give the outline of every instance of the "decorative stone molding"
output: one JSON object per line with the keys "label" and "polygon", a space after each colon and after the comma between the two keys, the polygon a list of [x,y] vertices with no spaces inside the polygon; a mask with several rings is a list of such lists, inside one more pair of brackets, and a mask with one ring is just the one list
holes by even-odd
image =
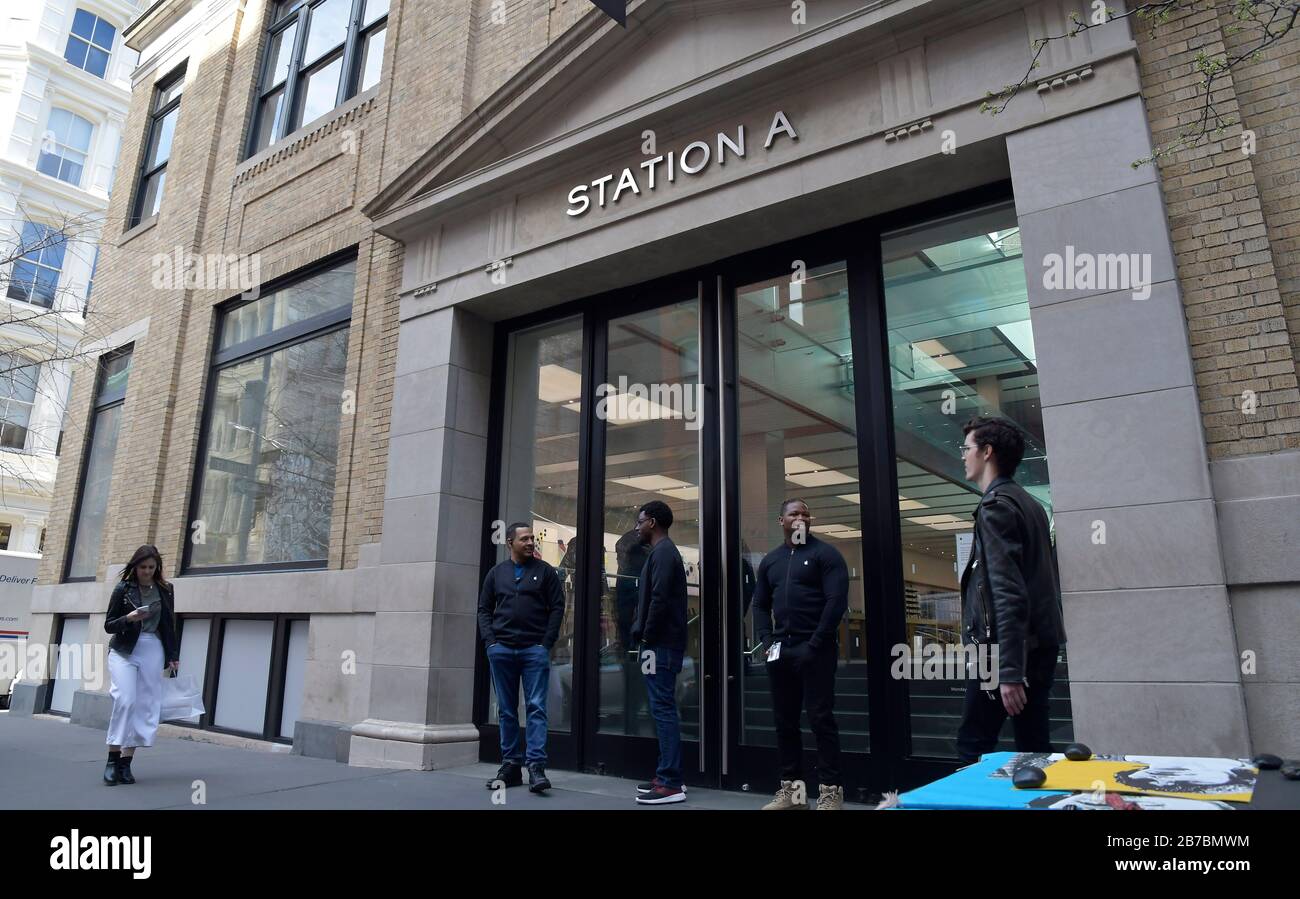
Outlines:
{"label": "decorative stone molding", "polygon": [[1038,82],[1036,89],[1038,93],[1042,93],[1076,85],[1085,79],[1092,78],[1094,68],[1090,65],[1074,71]]}
{"label": "decorative stone molding", "polygon": [[280,146],[273,146],[270,153],[264,157],[255,157],[247,163],[245,168],[237,169],[233,182],[236,187],[246,183],[276,164],[301,152],[307,147],[318,143],[330,135],[340,132],[350,125],[358,123],[368,115],[374,106],[376,95],[372,94],[356,105],[346,108],[338,115],[303,133]]}
{"label": "decorative stone molding", "polygon": [[888,143],[917,136],[933,128],[932,120],[928,118],[885,132],[884,139]]}
{"label": "decorative stone molding", "polygon": [[355,736],[414,743],[449,743],[475,741],[479,739],[478,729],[471,725],[438,725],[388,721],[377,719],[367,719],[352,726],[351,733]]}

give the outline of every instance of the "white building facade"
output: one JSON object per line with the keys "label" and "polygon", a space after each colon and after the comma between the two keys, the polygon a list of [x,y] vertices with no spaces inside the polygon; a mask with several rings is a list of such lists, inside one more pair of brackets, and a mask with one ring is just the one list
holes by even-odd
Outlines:
{"label": "white building facade", "polygon": [[0,38],[0,298],[5,313],[0,318],[0,550],[39,553],[48,515],[72,369],[94,358],[96,334],[113,330],[88,310],[102,223],[113,184],[122,131],[130,99],[130,76],[139,56],[123,42],[122,31],[143,7],[133,0],[50,0],[33,4],[12,4],[6,11]]}

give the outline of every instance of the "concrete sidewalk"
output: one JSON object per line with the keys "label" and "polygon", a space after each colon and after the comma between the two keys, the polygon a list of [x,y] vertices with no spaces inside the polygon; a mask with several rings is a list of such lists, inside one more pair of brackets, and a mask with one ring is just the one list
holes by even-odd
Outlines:
{"label": "concrete sidewalk", "polygon": [[[437,771],[392,770],[351,767],[332,761],[291,755],[286,747],[272,751],[216,744],[185,736],[164,736],[161,730],[154,747],[140,750],[132,768],[137,784],[107,787],[101,781],[106,754],[103,732],[51,716],[15,717],[0,711],[0,809],[494,809],[486,782],[496,773],[495,765],[479,764]],[[695,809],[755,810],[768,799],[763,795],[690,788],[687,801],[661,808],[636,805],[634,781],[553,769],[547,772],[555,787],[547,795],[535,796],[522,787],[507,789],[504,809],[572,809],[657,811]],[[198,779],[206,791],[206,804],[198,805],[193,800]]]}

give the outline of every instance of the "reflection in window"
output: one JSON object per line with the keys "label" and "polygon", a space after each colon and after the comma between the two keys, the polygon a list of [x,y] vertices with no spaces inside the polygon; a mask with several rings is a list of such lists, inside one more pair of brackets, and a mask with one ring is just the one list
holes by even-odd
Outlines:
{"label": "reflection in window", "polygon": [[[643,677],[630,636],[639,590],[639,576],[648,551],[636,541],[635,522],[639,508],[653,499],[667,503],[675,516],[670,535],[686,566],[688,598],[688,641],[676,688],[683,740],[699,740],[700,614],[700,465],[701,405],[699,345],[700,341],[699,300],[693,299],[612,320],[608,326],[607,385],[596,414],[605,429],[605,464],[602,585],[600,620],[599,682],[599,732],[653,737],[655,733]],[[648,398],[636,394],[639,384],[650,391]]]}
{"label": "reflection in window", "polygon": [[24,221],[20,243],[13,255],[17,257],[14,261],[6,291],[6,297],[53,309],[55,303],[61,271],[67,246],[67,235],[57,228]]}
{"label": "reflection in window", "polygon": [[179,69],[158,82],[155,86],[135,202],[128,226],[133,226],[158,213],[162,200],[167,167],[179,112],[185,69],[183,64]]}
{"label": "reflection in window", "polygon": [[286,333],[287,344],[267,346],[264,338],[232,358],[218,357],[206,423],[202,483],[194,519],[201,522],[204,538],[191,544],[191,566],[230,566],[325,561],[328,551],[337,459],[339,422],[346,363],[354,261],[316,278],[333,289],[320,293],[289,287],[228,311],[222,320],[219,347],[231,346],[230,328],[240,329],[244,339],[254,334],[274,339],[276,322],[299,322],[333,302],[333,316],[318,317],[322,333],[304,340],[295,332]]}
{"label": "reflection in window", "polygon": [[[862,540],[847,276],[843,261],[807,271],[802,280],[792,280],[789,275],[740,287],[736,292],[738,388],[740,539],[727,550],[739,554],[743,587],[743,651],[756,646],[750,610],[756,572],[765,554],[783,543],[784,536],[776,517],[786,498],[803,498],[813,514],[812,533],[842,553],[850,571],[848,610],[839,627],[840,663],[836,678],[835,714],[845,752],[866,752],[869,748],[867,701],[865,613],[862,571]],[[745,745],[776,746],[774,722],[764,660],[746,653],[741,658],[743,717],[741,740]]]}
{"label": "reflection in window", "polygon": [[0,447],[21,450],[25,448],[29,424],[39,381],[40,366],[12,353],[0,353]]}
{"label": "reflection in window", "polygon": [[[511,334],[509,346],[505,404],[500,505],[496,518],[508,524],[519,520],[532,525],[539,557],[557,569],[564,587],[566,611],[557,642],[553,648],[547,711],[550,730],[567,731],[572,728],[573,696],[574,605],[580,571],[577,538],[580,400],[582,388],[582,320],[578,317]],[[491,691],[489,722],[497,722],[497,696]],[[497,546],[497,563],[508,558],[508,547]],[[526,719],[521,695],[520,721]]]}
{"label": "reflection in window", "polygon": [[109,492],[127,382],[130,373],[132,354],[129,348],[112,353],[100,362],[99,379],[89,441],[89,449],[81,482],[67,575],[68,579],[95,579],[104,527],[108,510]]}
{"label": "reflection in window", "polygon": [[[1036,360],[1018,225],[1013,206],[1007,204],[888,234],[882,246],[897,467],[908,646],[961,643],[960,574],[969,552],[979,488],[966,480],[958,449],[963,440],[962,425],[975,415],[1004,416],[1021,426],[1027,446],[1015,479],[1044,506],[1050,520],[1052,511]],[[913,755],[949,758],[955,756],[955,733],[961,717],[964,682],[909,679]],[[1071,730],[1064,649],[1052,701],[1053,741],[1069,741]]]}
{"label": "reflection in window", "polygon": [[55,108],[51,110],[37,165],[38,171],[79,187],[90,147],[93,126],[91,122],[64,109]]}
{"label": "reflection in window", "polygon": [[280,0],[270,12],[259,94],[253,124],[249,152],[253,154],[326,114],[351,97],[374,86],[380,78],[389,0]]}

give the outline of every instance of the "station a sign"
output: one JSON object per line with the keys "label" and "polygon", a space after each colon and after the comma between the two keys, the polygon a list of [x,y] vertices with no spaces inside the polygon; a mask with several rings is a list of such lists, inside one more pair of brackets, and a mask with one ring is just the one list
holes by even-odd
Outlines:
{"label": "station a sign", "polygon": [[[586,183],[577,184],[569,191],[567,215],[575,217],[582,216],[594,206],[603,208],[610,203],[617,203],[623,195],[637,196],[654,190],[662,183],[674,183],[679,175],[695,176],[713,165],[724,166],[729,158],[745,158],[747,150],[745,126],[741,123],[733,134],[723,131],[717,133],[714,141],[696,140],[677,151],[672,151],[649,158],[634,166],[625,167],[620,174],[610,173]],[[774,115],[762,147],[768,151],[782,135],[797,141],[798,135],[784,112],[778,110]]]}

